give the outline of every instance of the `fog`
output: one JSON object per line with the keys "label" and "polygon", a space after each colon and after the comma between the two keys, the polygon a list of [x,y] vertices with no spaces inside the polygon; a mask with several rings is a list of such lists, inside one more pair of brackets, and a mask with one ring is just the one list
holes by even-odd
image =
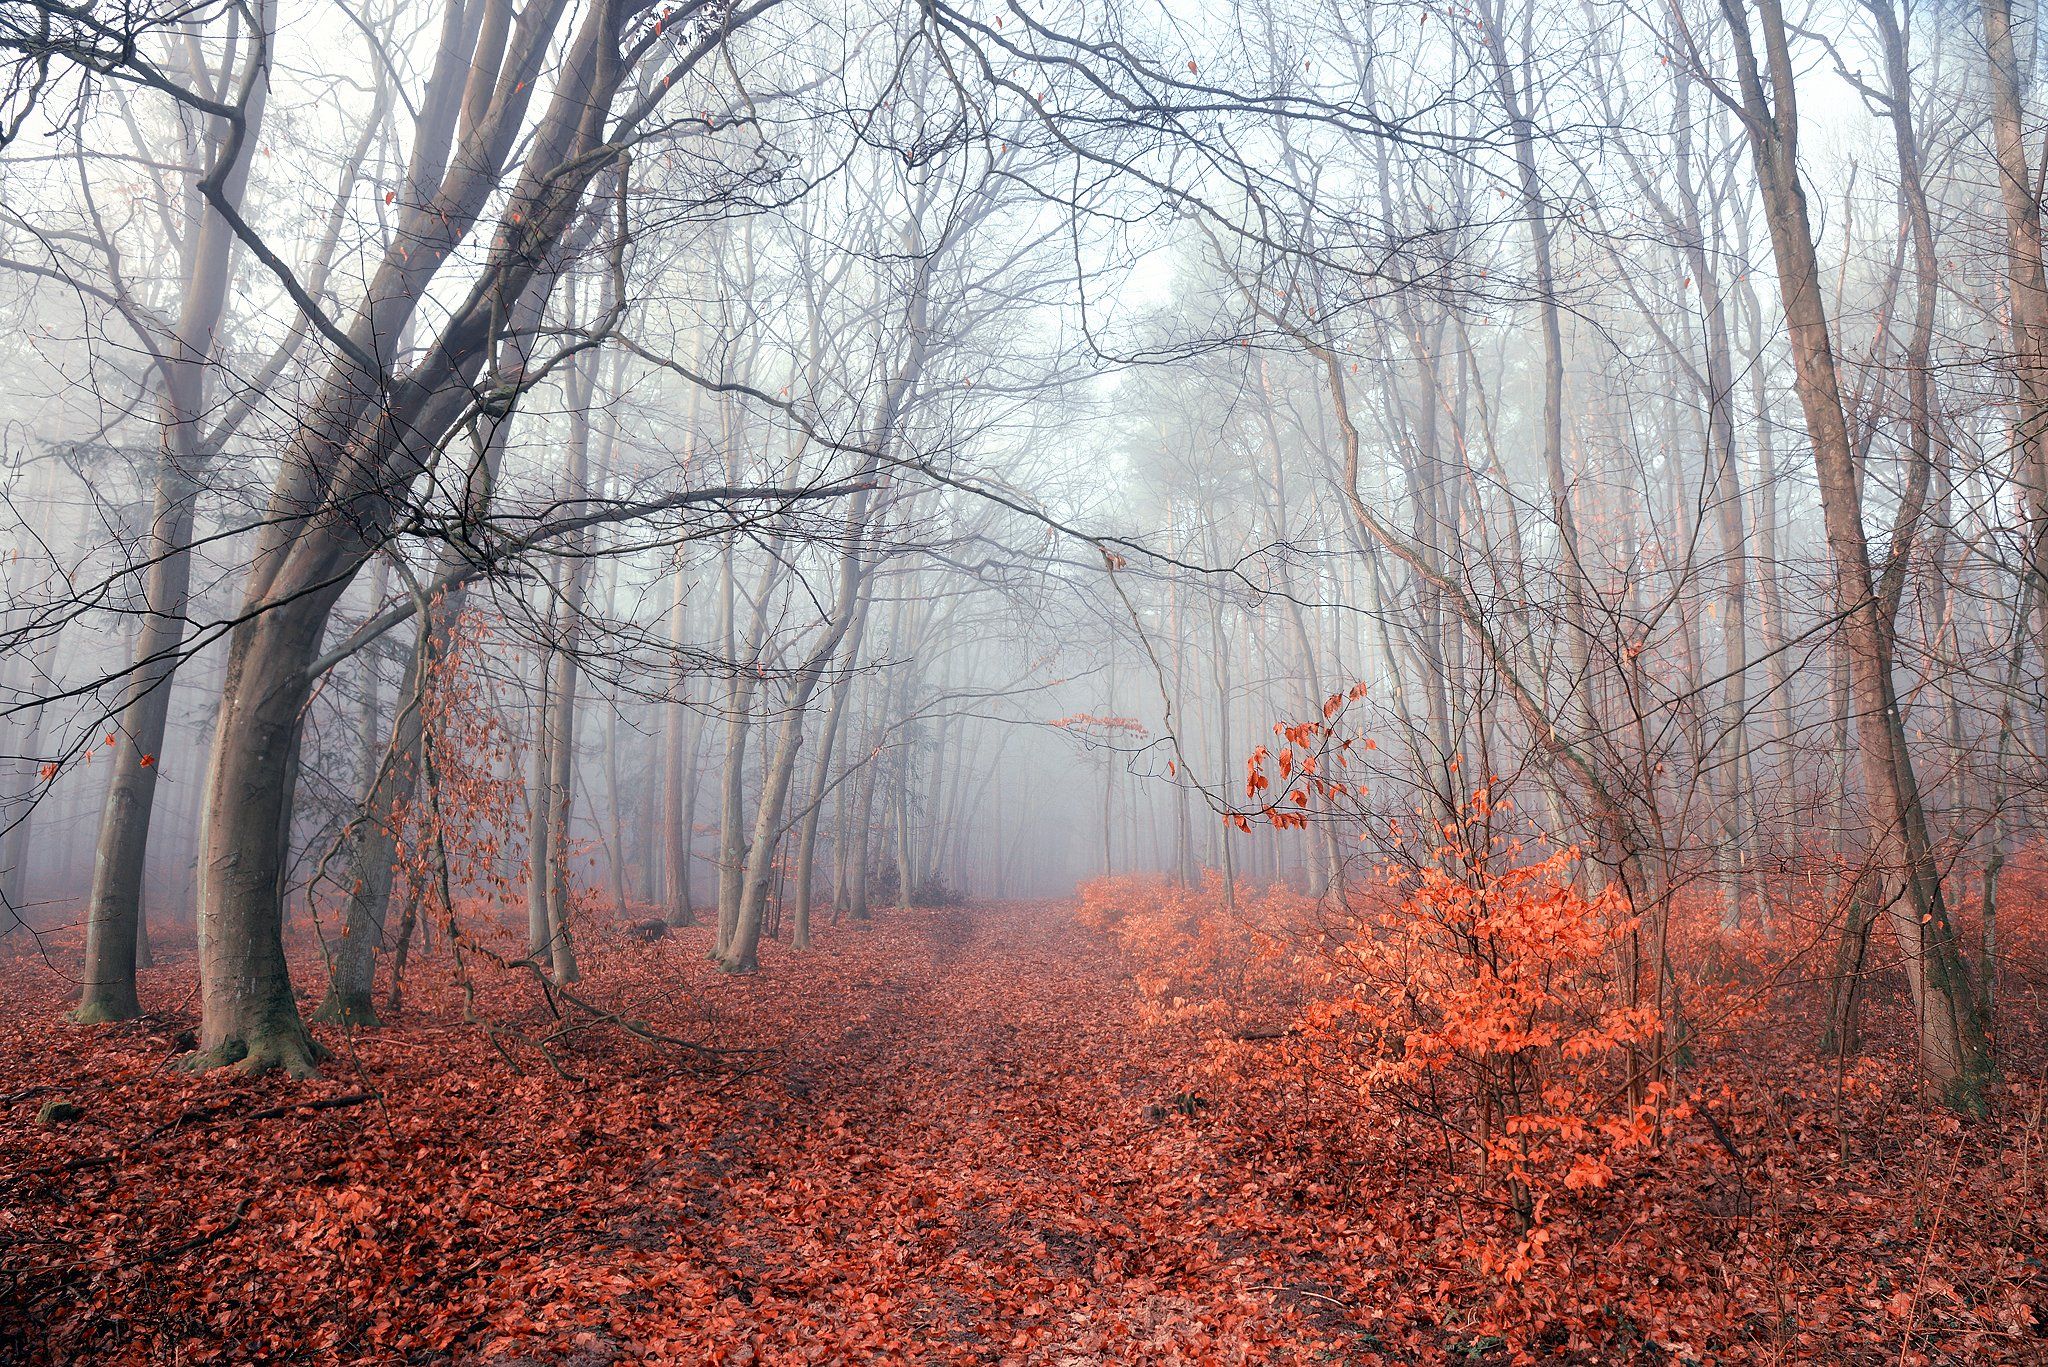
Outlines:
{"label": "fog", "polygon": [[[137,942],[198,938],[205,1052],[220,1061],[311,1065],[293,984],[346,1021],[417,919],[527,927],[531,959],[568,981],[584,922],[712,920],[726,969],[901,904],[1061,899],[1100,874],[1146,874],[1334,898],[1453,830],[1583,853],[1585,884],[1617,884],[1654,924],[1691,898],[1723,926],[1795,931],[1792,889],[1830,888],[1812,938],[1896,936],[1935,1076],[1970,1076],[1986,1047],[1972,979],[1995,975],[1998,871],[2040,816],[2048,398],[2034,37],[1884,4],[1777,7],[1170,5],[877,6],[222,0],[109,7],[0,4],[0,292],[6,512],[4,884],[8,937],[74,974],[89,1018],[133,1015]],[[286,966],[286,942],[321,944],[321,981]]]}

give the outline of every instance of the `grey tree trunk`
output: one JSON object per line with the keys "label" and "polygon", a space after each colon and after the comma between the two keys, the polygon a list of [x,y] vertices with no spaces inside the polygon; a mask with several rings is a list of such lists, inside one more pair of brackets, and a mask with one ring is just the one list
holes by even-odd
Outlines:
{"label": "grey tree trunk", "polygon": [[[572,883],[567,837],[573,801],[578,681],[573,645],[575,627],[565,629],[571,645],[554,651],[549,701],[548,781],[543,793],[548,856],[544,870],[544,898],[548,956],[554,981],[560,984],[574,983],[580,977],[571,935]],[[580,593],[573,589],[565,595],[565,606],[571,614],[580,609]],[[570,585],[579,587],[580,569],[572,567],[569,575]]]}
{"label": "grey tree trunk", "polygon": [[786,713],[773,758],[764,776],[747,856],[741,905],[735,929],[719,965],[725,972],[751,972],[758,968],[758,948],[790,787],[798,759],[809,702],[859,613],[863,580],[857,546],[867,518],[868,494],[864,489],[850,499],[845,528],[845,548],[840,562],[838,594],[826,629],[806,660],[794,671],[785,705]]}
{"label": "grey tree trunk", "polygon": [[[83,1024],[133,1018],[141,1013],[135,983],[149,834],[170,705],[171,683],[183,647],[191,571],[191,540],[201,476],[212,455],[200,446],[209,377],[230,282],[235,238],[228,222],[193,194],[180,317],[160,361],[158,463],[143,588],[144,616],[114,733],[114,773],[105,794],[95,852],[80,1000],[72,1017]],[[268,42],[274,26],[274,5],[264,0],[253,13],[260,35],[241,86],[242,128],[214,120],[211,157],[230,159],[218,193],[239,208],[258,145],[269,88]]]}
{"label": "grey tree trunk", "polygon": [[[400,806],[414,796],[424,727],[425,695],[432,673],[438,633],[452,627],[453,620],[438,606],[419,618],[419,631],[396,697],[389,741],[380,753],[375,747],[374,728],[369,739],[370,770],[354,830],[350,833],[342,933],[323,1000],[309,1017],[312,1021],[374,1028],[380,1024],[373,997],[376,956],[381,946],[396,863],[395,821]],[[372,592],[373,609],[381,603],[382,593]],[[459,616],[459,599],[449,606]]]}
{"label": "grey tree trunk", "polygon": [[528,914],[528,957],[538,963],[548,963],[550,936],[548,921],[548,882],[551,865],[551,837],[553,828],[549,792],[553,769],[551,755],[551,717],[552,651],[543,651],[538,660],[538,695],[535,705],[534,738],[527,785],[528,819],[527,898]]}
{"label": "grey tree trunk", "polygon": [[325,622],[344,583],[291,599],[246,622],[231,641],[201,824],[199,947],[202,1015],[199,1050],[185,1065],[195,1070],[234,1063],[250,1074],[280,1067],[298,1077],[313,1073],[323,1053],[306,1030],[294,1000],[282,942],[283,893],[301,715],[312,684],[305,665],[316,654]]}
{"label": "grey tree trunk", "polygon": [[795,900],[791,949],[802,951],[811,948],[815,869],[816,837],[829,789],[831,768],[858,661],[872,599],[873,573],[869,572],[855,611],[855,620],[847,645],[841,674],[833,683],[827,714],[813,766],[807,804],[798,831]]}
{"label": "grey tree trunk", "polygon": [[[697,726],[692,724],[691,710],[682,697],[679,684],[676,699],[666,705],[663,744],[663,888],[667,923],[678,928],[696,923],[691,893],[694,808],[696,776],[692,770]],[[674,576],[674,599],[670,611],[670,636],[672,647],[681,652],[686,628],[686,600],[681,569]]]}
{"label": "grey tree trunk", "polygon": [[[578,651],[590,569],[586,533],[569,538],[558,612],[559,624],[551,660],[545,728],[547,739],[547,779],[543,800],[547,856],[543,872],[545,923],[553,980],[559,984],[573,983],[580,977],[571,932],[573,886],[568,841],[574,792],[579,681]],[[596,479],[591,478],[592,407],[597,389],[594,362],[588,357],[572,367],[565,389],[570,421],[570,436],[567,444],[566,497],[572,503],[587,498],[592,486],[602,488],[608,475],[609,456],[599,459]]]}
{"label": "grey tree trunk", "polygon": [[[885,704],[870,698],[866,709],[870,715],[869,734],[871,752],[864,760],[859,796],[845,841],[838,856],[849,869],[848,917],[858,923],[872,919],[870,895],[871,852],[875,794],[880,782],[879,769],[881,738],[887,719]],[[886,699],[888,688],[863,690]],[[892,621],[901,624],[901,602],[892,613]],[[891,638],[896,634],[892,627]]]}
{"label": "grey tree trunk", "polygon": [[1894,692],[1889,625],[1872,575],[1855,454],[1847,427],[1829,323],[1820,292],[1821,274],[1798,163],[1794,68],[1779,0],[1756,0],[1770,89],[1767,96],[1747,17],[1733,0],[1722,0],[1735,50],[1745,123],[1762,190],[1795,366],[1796,386],[1814,453],[1827,537],[1834,562],[1834,600],[1842,621],[1866,796],[1872,810],[1875,861],[1890,885],[1879,900],[1897,938],[1918,1021],[1921,1064],[1946,1104],[1972,1114],[1988,1110],[1992,1066],[1976,998],[1943,899],[1941,881]]}
{"label": "grey tree trunk", "polygon": [[[1986,38],[1987,76],[1991,98],[1993,143],[2006,225],[2009,320],[2018,392],[2016,435],[2021,454],[2021,482],[2028,492],[2033,523],[2029,570],[2039,584],[2048,590],[2048,266],[2044,266],[2044,229],[2038,182],[2027,151],[2027,113],[2024,97],[2024,68],[2017,54],[2011,0],[1981,0],[1981,15]],[[2048,659],[2048,592],[2035,593],[2039,649]]]}

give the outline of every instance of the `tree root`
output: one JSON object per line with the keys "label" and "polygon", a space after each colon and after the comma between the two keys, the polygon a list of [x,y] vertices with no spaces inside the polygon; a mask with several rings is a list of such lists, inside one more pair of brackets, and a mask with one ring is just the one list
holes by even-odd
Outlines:
{"label": "tree root", "polygon": [[217,1120],[258,1120],[280,1118],[299,1112],[311,1112],[348,1107],[379,1099],[379,1092],[357,1092],[332,1097],[311,1099],[241,1113],[231,1106],[190,1108],[146,1135],[144,1139],[153,1139],[184,1125],[210,1123]]}
{"label": "tree root", "polygon": [[383,1025],[371,994],[365,994],[359,997],[341,994],[331,990],[307,1018],[308,1023],[340,1025],[364,1030],[379,1029]]}
{"label": "tree root", "polygon": [[99,1001],[91,1001],[82,1004],[69,1013],[69,1018],[73,1023],[81,1025],[102,1025],[140,1018],[144,1014],[137,1003],[130,1009],[124,1004],[115,1005]]}
{"label": "tree root", "polygon": [[175,1065],[182,1071],[198,1074],[222,1067],[233,1067],[244,1076],[254,1077],[280,1068],[293,1078],[306,1079],[319,1076],[318,1065],[329,1053],[301,1026],[262,1031],[250,1037],[232,1037],[213,1047],[184,1056]]}

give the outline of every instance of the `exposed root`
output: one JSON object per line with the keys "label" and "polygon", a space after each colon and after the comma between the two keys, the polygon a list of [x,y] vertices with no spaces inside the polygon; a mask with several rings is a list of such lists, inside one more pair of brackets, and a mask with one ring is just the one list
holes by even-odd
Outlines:
{"label": "exposed root", "polygon": [[368,1030],[381,1028],[382,1023],[371,995],[366,993],[359,996],[339,993],[330,988],[323,1000],[306,1019],[310,1023],[339,1025]]}
{"label": "exposed root", "polygon": [[92,1000],[81,1004],[69,1014],[69,1019],[76,1024],[85,1025],[109,1024],[138,1018],[143,1014],[138,1002],[121,1003]]}
{"label": "exposed root", "polygon": [[190,1054],[178,1060],[176,1066],[184,1071],[198,1074],[222,1067],[233,1067],[244,1076],[253,1077],[275,1070],[283,1070],[291,1077],[301,1079],[318,1077],[320,1063],[329,1053],[301,1025],[262,1031],[251,1038],[233,1037],[213,1047]]}

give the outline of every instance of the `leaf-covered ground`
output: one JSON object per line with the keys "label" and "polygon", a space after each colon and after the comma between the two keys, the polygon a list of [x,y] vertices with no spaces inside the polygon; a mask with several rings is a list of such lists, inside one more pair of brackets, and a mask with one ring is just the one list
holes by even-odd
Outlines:
{"label": "leaf-covered ground", "polygon": [[[1497,1336],[1499,1296],[1470,1255],[1486,1211],[1443,1191],[1420,1133],[1375,1130],[1282,1067],[1220,1087],[1192,1040],[1142,1023],[1123,966],[1061,906],[894,913],[870,928],[834,927],[809,956],[770,952],[763,974],[736,980],[709,972],[702,929],[643,946],[598,931],[586,943],[584,996],[660,1034],[759,1052],[710,1060],[571,1009],[557,1022],[530,981],[471,963],[480,1026],[462,1022],[460,989],[438,955],[392,1030],[324,1038],[336,1052],[321,1081],[191,1079],[166,1066],[196,1009],[189,941],[144,975],[148,1021],[86,1030],[61,1023],[69,940],[0,966],[0,1362],[458,1362],[462,1364],[949,1361],[1023,1363],[1621,1361],[2048,1361],[2039,1094],[2016,1088],[2004,1122],[1967,1128],[1885,1101],[1883,1089],[1827,1089],[1822,1069],[1731,1071],[1725,1146],[1704,1133],[1681,1140],[1570,1215],[1512,1333]],[[53,1100],[77,1106],[75,1119],[38,1121]]]}

